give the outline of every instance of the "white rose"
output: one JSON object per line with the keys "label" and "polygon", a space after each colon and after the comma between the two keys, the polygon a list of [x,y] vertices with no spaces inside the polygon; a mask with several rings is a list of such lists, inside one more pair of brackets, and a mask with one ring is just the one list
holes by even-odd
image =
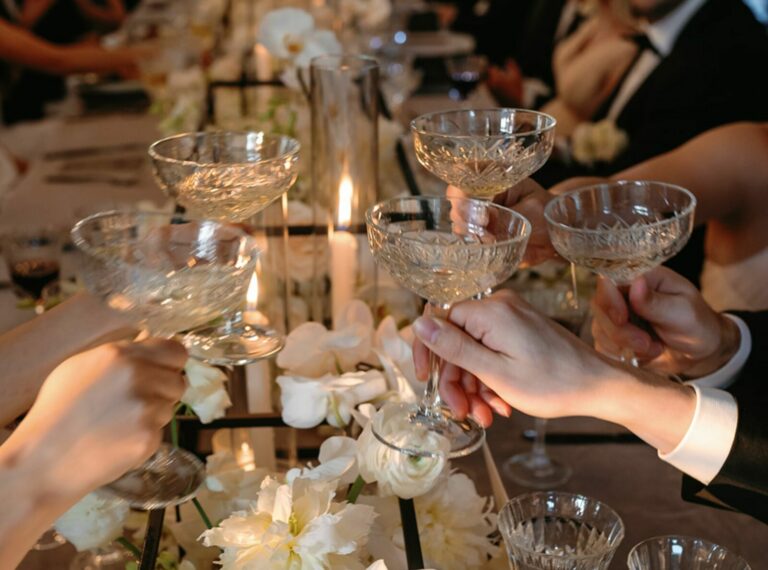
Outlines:
{"label": "white rose", "polygon": [[573,157],[577,162],[590,166],[597,162],[611,162],[625,149],[628,143],[628,138],[625,132],[621,130],[611,121],[607,119],[596,123],[582,123],[577,126],[571,137],[571,148]]}
{"label": "white rose", "polygon": [[[408,499],[424,495],[433,488],[443,473],[447,464],[448,442],[444,437],[426,430],[415,429],[413,425],[397,425],[393,418],[393,413],[397,412],[402,404],[389,404],[385,405],[365,428],[358,440],[358,463],[361,475],[367,483],[377,482],[382,495],[395,495],[401,498]],[[381,435],[390,438],[401,446],[423,450],[434,455],[423,457],[413,456],[400,452],[381,443],[373,433],[372,427],[375,423]]]}
{"label": "white rose", "polygon": [[219,369],[190,358],[185,366],[188,387],[182,396],[181,401],[191,407],[202,423],[208,423],[225,415],[226,410],[232,403],[225,387],[226,375]]}
{"label": "white rose", "polygon": [[54,525],[55,530],[73,544],[77,550],[81,551],[103,547],[122,535],[124,523],[130,511],[128,503],[118,498],[95,493],[90,493],[73,506],[56,521]]}

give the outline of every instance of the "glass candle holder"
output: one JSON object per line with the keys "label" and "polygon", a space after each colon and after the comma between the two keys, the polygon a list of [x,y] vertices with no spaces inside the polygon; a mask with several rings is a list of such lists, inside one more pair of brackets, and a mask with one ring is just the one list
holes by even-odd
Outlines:
{"label": "glass candle holder", "polygon": [[311,309],[312,319],[318,321],[336,320],[340,312],[349,301],[360,296],[360,290],[375,284],[375,270],[367,245],[365,230],[365,211],[378,200],[378,133],[379,67],[375,60],[360,55],[319,56],[312,61],[310,71],[310,102],[311,108],[313,201],[315,205],[315,228],[328,228],[317,235],[318,239],[327,241],[328,256],[324,267],[318,263]]}

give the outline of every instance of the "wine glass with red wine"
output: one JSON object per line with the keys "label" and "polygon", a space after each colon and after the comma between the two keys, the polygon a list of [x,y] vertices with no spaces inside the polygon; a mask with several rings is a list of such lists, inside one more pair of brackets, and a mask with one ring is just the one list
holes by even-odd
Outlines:
{"label": "wine glass with red wine", "polygon": [[6,261],[11,280],[15,287],[17,294],[21,297],[31,298],[35,303],[36,312],[42,312],[44,306],[41,302],[43,289],[48,285],[58,280],[60,273],[61,237],[55,232],[47,228],[17,228],[7,233],[2,240],[3,255]]}
{"label": "wine glass with red wine", "polygon": [[472,93],[485,78],[488,62],[484,56],[480,55],[471,55],[448,59],[446,62],[446,69],[451,81],[451,88],[449,95],[454,101],[466,101]]}

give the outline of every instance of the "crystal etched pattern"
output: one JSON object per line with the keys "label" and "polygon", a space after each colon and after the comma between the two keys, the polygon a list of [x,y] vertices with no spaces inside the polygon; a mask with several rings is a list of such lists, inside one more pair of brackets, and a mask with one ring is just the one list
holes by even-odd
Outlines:
{"label": "crystal etched pattern", "polygon": [[240,222],[257,213],[283,194],[295,183],[298,173],[299,144],[292,138],[255,133],[233,133],[185,133],[158,141],[150,149],[156,179],[165,192],[195,216],[223,221]]}
{"label": "crystal etched pattern", "polygon": [[481,199],[489,199],[535,173],[546,161],[550,155],[554,144],[554,119],[539,113],[509,109],[473,110],[438,113],[417,118],[412,124],[416,155],[420,163],[433,174],[445,182],[459,188],[470,197]]}
{"label": "crystal etched pattern", "polygon": [[638,544],[630,552],[627,560],[628,570],[750,570],[750,566],[743,558],[721,546],[699,538],[672,535],[652,538]]}
{"label": "crystal etched pattern", "polygon": [[651,182],[623,182],[614,184],[593,186],[562,195],[548,204],[545,213],[552,245],[561,256],[577,265],[587,268],[620,285],[629,284],[636,278],[677,254],[688,240],[693,229],[695,198],[687,191],[674,186]]}
{"label": "crystal etched pattern", "polygon": [[606,505],[584,496],[555,492],[526,494],[512,499],[502,510],[499,516],[499,528],[505,542],[512,570],[606,570],[624,535],[623,523],[616,513]]}

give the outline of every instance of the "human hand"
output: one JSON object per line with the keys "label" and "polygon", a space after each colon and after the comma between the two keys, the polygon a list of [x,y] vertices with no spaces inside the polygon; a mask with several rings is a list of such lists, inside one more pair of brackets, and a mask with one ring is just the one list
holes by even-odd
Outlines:
{"label": "human hand", "polygon": [[493,65],[488,70],[488,75],[486,83],[489,89],[493,95],[501,105],[509,107],[518,107],[522,105],[523,97],[523,75],[518,63],[510,59],[505,62],[504,69]]}
{"label": "human hand", "polygon": [[648,322],[653,334],[631,323],[627,300],[617,287],[605,279],[600,279],[592,304],[594,316],[592,330],[597,350],[605,354],[618,355],[630,349],[644,366],[660,372],[698,377],[712,373],[721,367],[733,356],[739,345],[738,327],[729,319],[717,313],[707,305],[700,293],[691,283],[668,268],[658,267],[633,282],[629,290],[628,299],[632,312]]}
{"label": "human hand", "polygon": [[63,498],[79,497],[92,490],[115,479],[148,458],[158,447],[162,437],[162,429],[171,419],[175,405],[186,387],[181,373],[188,356],[180,343],[167,340],[151,339],[139,343],[115,343],[103,345],[67,359],[48,376],[27,416],[4,446],[6,451],[37,465],[54,493]]}
{"label": "human hand", "polygon": [[440,386],[441,397],[460,419],[469,413],[483,425],[490,425],[493,410],[508,416],[512,406],[528,414],[544,418],[550,418],[574,415],[592,415],[606,419],[611,408],[602,397],[605,384],[614,380],[622,366],[601,356],[565,329],[538,313],[513,292],[502,291],[480,301],[468,301],[455,305],[451,310],[449,322],[423,317],[414,322],[413,330],[419,340],[414,346],[414,359],[418,377],[425,378],[428,372],[430,350],[445,360]]}

